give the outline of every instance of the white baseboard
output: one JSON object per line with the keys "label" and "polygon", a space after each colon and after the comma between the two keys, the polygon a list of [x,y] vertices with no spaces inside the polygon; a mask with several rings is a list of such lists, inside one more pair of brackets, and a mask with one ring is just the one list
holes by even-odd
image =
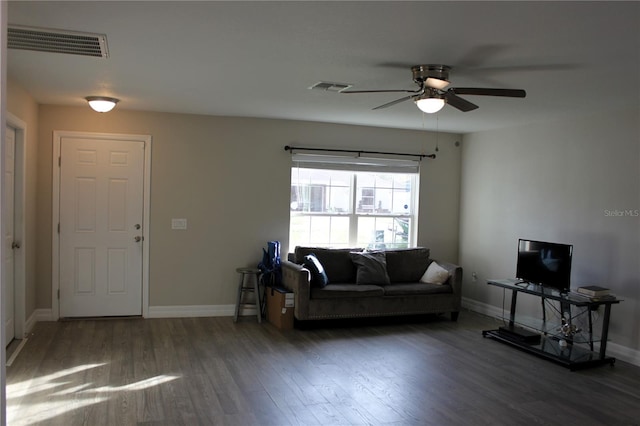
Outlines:
{"label": "white baseboard", "polygon": [[32,313],[25,321],[24,330],[25,337],[32,331],[37,322],[43,322],[52,321],[52,309],[35,309]]}
{"label": "white baseboard", "polygon": [[[611,356],[634,365],[640,366],[640,351],[617,344],[613,342],[609,339],[607,343],[607,356]],[[494,318],[508,318],[509,312],[503,312],[502,308],[500,308],[471,299],[463,298],[462,301],[462,306],[467,309]]]}
{"label": "white baseboard", "polygon": [[492,305],[487,304],[471,299],[462,297],[462,307],[475,312],[491,317],[500,319],[504,316],[508,317],[508,312],[504,312],[502,309]]}
{"label": "white baseboard", "polygon": [[607,356],[612,356],[619,360],[624,361],[637,366],[640,366],[640,351],[629,348],[615,343],[610,340],[607,343],[607,351],[606,349]]}
{"label": "white baseboard", "polygon": [[37,310],[34,310],[34,311],[31,315],[25,322],[24,330],[25,334],[25,335],[31,332],[33,328],[38,321],[37,316]]}
{"label": "white baseboard", "polygon": [[38,322],[41,321],[54,321],[52,309],[36,309],[35,313],[36,315],[36,319]]}
{"label": "white baseboard", "polygon": [[34,312],[36,316],[36,320],[39,321],[53,321],[53,313],[52,309],[36,309]]}
{"label": "white baseboard", "polygon": [[[229,305],[197,305],[175,306],[150,306],[147,318],[168,318],[191,317],[205,317],[228,316],[233,316],[235,312],[235,304]],[[33,328],[36,322],[53,321],[52,309],[36,309],[26,322],[25,327],[26,332],[30,332]],[[241,315],[256,315],[256,309],[250,307],[241,309]]]}
{"label": "white baseboard", "polygon": [[[235,312],[235,304],[229,305],[198,305],[176,306],[150,306],[149,309],[147,318],[171,318],[194,317],[208,317],[229,316],[233,316]],[[241,310],[241,315],[256,315],[256,311],[255,308],[247,308]]]}

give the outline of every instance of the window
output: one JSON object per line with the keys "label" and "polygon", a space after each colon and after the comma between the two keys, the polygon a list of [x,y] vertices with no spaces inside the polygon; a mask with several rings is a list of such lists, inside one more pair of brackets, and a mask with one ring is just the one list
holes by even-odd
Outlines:
{"label": "window", "polygon": [[290,235],[290,248],[298,245],[332,247],[366,247],[372,249],[415,247],[416,222],[415,215],[417,201],[417,172],[399,172],[342,170],[349,167],[344,165],[339,170],[327,168],[300,167],[294,163],[291,176]]}

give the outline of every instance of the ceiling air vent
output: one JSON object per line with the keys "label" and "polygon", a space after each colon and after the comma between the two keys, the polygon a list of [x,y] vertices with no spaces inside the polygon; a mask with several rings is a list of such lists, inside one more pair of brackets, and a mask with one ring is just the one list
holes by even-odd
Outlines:
{"label": "ceiling air vent", "polygon": [[347,89],[353,86],[349,84],[340,83],[324,82],[319,82],[308,88],[312,90],[317,90],[335,92],[339,92]]}
{"label": "ceiling air vent", "polygon": [[13,25],[9,25],[7,30],[8,32],[8,48],[57,53],[62,53],[105,58],[109,56],[107,44],[106,35],[80,32],[31,27]]}

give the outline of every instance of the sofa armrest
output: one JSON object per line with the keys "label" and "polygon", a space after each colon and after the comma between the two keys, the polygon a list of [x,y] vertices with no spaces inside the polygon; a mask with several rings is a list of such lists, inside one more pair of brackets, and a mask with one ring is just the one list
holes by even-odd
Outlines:
{"label": "sofa armrest", "polygon": [[300,319],[304,319],[308,318],[310,293],[310,271],[302,266],[284,259],[281,263],[282,275],[282,284],[287,290],[294,293],[294,313],[296,318]]}
{"label": "sofa armrest", "polygon": [[452,288],[454,294],[461,296],[462,279],[463,271],[462,267],[458,265],[450,263],[438,261],[438,264],[448,271],[450,275],[448,281]]}

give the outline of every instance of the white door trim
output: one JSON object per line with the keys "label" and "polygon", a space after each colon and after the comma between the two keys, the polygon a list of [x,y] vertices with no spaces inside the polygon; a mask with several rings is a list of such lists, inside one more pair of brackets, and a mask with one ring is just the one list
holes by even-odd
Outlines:
{"label": "white door trim", "polygon": [[23,339],[27,331],[25,327],[26,319],[26,254],[29,247],[26,237],[25,225],[26,201],[26,148],[27,128],[26,123],[7,111],[6,125],[14,129],[16,136],[15,141],[14,210],[14,241],[20,242],[21,248],[14,251],[14,280],[15,284],[14,303],[15,338]]}
{"label": "white door trim", "polygon": [[61,138],[81,138],[102,139],[106,142],[113,140],[143,141],[145,147],[144,156],[143,219],[144,223],[142,237],[143,250],[142,297],[142,317],[148,317],[149,305],[149,243],[150,193],[151,161],[151,153],[152,139],[150,135],[117,134],[67,131],[54,131],[53,135],[52,180],[53,185],[52,194],[52,317],[54,321],[59,319],[59,298],[58,300],[60,278],[59,273],[59,240],[58,225],[60,221],[60,165],[59,161],[61,150]]}

